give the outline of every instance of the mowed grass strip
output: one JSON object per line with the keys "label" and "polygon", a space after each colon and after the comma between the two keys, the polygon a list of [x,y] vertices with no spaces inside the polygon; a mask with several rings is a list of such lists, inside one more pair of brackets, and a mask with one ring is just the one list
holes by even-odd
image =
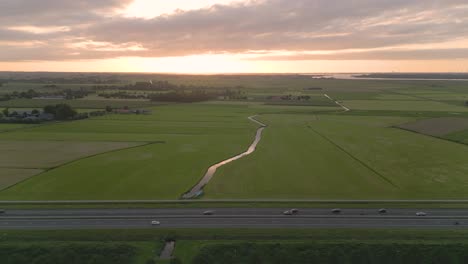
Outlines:
{"label": "mowed grass strip", "polygon": [[4,168],[0,168],[0,190],[2,190],[11,186],[28,178],[38,174],[42,172],[42,170],[38,169],[20,169]]}
{"label": "mowed grass strip", "polygon": [[345,100],[341,102],[347,107],[353,110],[389,110],[412,111],[441,111],[464,112],[468,112],[468,107],[460,106],[433,101],[415,100],[414,101],[408,100]]}
{"label": "mowed grass strip", "polygon": [[323,138],[309,129],[308,125],[316,121],[319,116],[273,115],[260,116],[261,121],[269,125],[264,132],[264,137],[258,146],[257,151],[243,159],[221,167],[206,188],[206,198],[266,198],[299,199],[303,198],[326,199],[356,199],[384,194],[389,197],[398,190],[378,175]]}
{"label": "mowed grass strip", "polygon": [[412,131],[423,134],[440,137],[449,134],[468,129],[468,118],[463,118],[446,117],[442,118],[437,118],[420,120],[413,122],[403,124],[398,126],[400,128]]}
{"label": "mowed grass strip", "polygon": [[101,153],[125,148],[134,147],[143,143],[121,142],[79,142],[57,141],[0,141],[0,168],[36,168],[45,169],[55,167],[67,162],[89,156],[95,155]]}

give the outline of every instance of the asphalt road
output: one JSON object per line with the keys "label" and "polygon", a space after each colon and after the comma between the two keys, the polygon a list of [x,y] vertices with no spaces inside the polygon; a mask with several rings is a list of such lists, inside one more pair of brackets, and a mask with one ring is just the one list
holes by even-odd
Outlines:
{"label": "asphalt road", "polygon": [[[287,208],[265,208],[259,209],[243,208],[212,209],[74,209],[66,210],[62,209],[52,210],[8,210],[0,216],[0,229],[89,229],[152,228],[379,228],[468,228],[468,209],[425,209],[427,216],[418,216],[414,215],[420,210],[410,209],[389,209],[386,214],[379,214],[376,209],[343,209],[340,214],[333,214],[330,209],[301,209],[297,215],[282,215]],[[213,211],[214,215],[203,215],[203,212],[209,210]],[[154,226],[150,224],[154,220],[160,221],[160,225]]]}

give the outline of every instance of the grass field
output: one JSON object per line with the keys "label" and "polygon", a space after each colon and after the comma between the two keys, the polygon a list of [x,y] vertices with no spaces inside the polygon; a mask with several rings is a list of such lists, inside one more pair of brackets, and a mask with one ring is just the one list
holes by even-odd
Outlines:
{"label": "grass field", "polygon": [[[319,115],[306,117],[282,115],[264,115],[261,120],[270,125],[265,132],[264,140],[260,144],[257,152],[241,161],[222,167],[217,175],[207,187],[205,198],[304,198],[327,199],[380,199],[391,198],[409,199],[466,198],[468,182],[465,176],[468,171],[468,147],[454,143],[391,128],[389,126],[410,121],[406,117],[372,117]],[[339,166],[328,161],[335,160]]]}
{"label": "grass field", "polygon": [[461,142],[465,144],[468,144],[468,130],[464,130],[462,131],[451,133],[450,134],[443,136],[446,138],[454,141]]}
{"label": "grass field", "polygon": [[148,116],[131,116],[113,115],[100,118],[70,123],[65,123],[26,130],[23,135],[4,133],[4,137],[27,137],[40,139],[103,140],[121,141],[130,139],[134,141],[161,141],[162,143],[148,145],[141,147],[104,154],[77,161],[42,174],[1,193],[1,197],[7,199],[156,199],[178,198],[193,185],[201,177],[208,166],[222,159],[240,152],[248,145],[254,133],[255,127],[247,118],[253,111],[247,107],[210,105],[182,105],[157,108],[155,114]]}
{"label": "grass field", "polygon": [[32,127],[31,126],[33,125],[23,124],[0,124],[0,133],[3,132],[5,132],[15,130],[22,128]]}

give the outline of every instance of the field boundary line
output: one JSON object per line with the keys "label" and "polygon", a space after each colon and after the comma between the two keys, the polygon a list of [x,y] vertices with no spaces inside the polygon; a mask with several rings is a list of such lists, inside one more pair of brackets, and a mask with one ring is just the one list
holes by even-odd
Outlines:
{"label": "field boundary line", "polygon": [[5,205],[39,205],[43,204],[54,205],[85,204],[97,204],[95,205],[104,204],[189,204],[204,203],[208,204],[227,203],[304,203],[341,204],[389,204],[393,203],[402,204],[431,204],[438,203],[445,204],[449,203],[458,204],[468,204],[468,199],[429,200],[419,199],[412,200],[404,199],[400,200],[396,199],[378,199],[362,200],[322,199],[205,199],[201,200],[189,199],[183,200],[179,199],[177,200],[26,200],[22,201],[16,200],[1,200],[0,204]]}
{"label": "field boundary line", "polygon": [[[451,139],[441,137],[432,135],[426,134],[412,130],[394,125],[395,126],[390,126],[390,128],[396,129],[408,132],[422,136],[430,137],[431,138],[449,142],[465,146],[468,146],[468,143],[458,141]],[[463,131],[465,130],[460,130]]]}
{"label": "field boundary line", "polygon": [[315,133],[320,136],[333,145],[343,152],[362,165],[377,175],[382,179],[391,185],[396,188],[400,188],[395,184],[389,179],[374,169],[369,165],[353,155],[338,144],[333,141],[324,135],[315,130],[309,125],[307,127]]}
{"label": "field boundary line", "polygon": [[[43,174],[59,168],[73,163],[76,162],[95,157],[101,155],[122,151],[128,150],[136,148],[143,147],[156,144],[164,144],[167,142],[163,141],[154,141],[152,142],[147,142],[144,144],[142,144],[125,148],[116,149],[87,156],[73,160],[64,163],[57,166],[46,168],[48,169],[42,169],[40,170],[44,170],[38,174],[32,176],[15,183],[15,184],[9,186],[3,189],[0,189],[0,193],[16,186],[17,185],[27,181],[35,177],[37,177]],[[135,142],[133,143],[137,143],[139,142]]]}

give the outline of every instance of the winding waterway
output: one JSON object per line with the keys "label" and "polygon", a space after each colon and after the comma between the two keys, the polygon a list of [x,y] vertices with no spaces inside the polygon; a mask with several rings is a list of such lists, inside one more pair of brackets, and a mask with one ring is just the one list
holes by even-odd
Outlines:
{"label": "winding waterway", "polygon": [[185,193],[182,197],[184,199],[191,199],[196,197],[202,194],[202,191],[206,184],[211,180],[214,175],[216,171],[220,167],[249,155],[255,151],[257,146],[260,141],[262,137],[262,131],[268,126],[255,119],[256,116],[252,116],[248,118],[249,120],[260,125],[260,126],[257,130],[255,138],[253,142],[249,147],[248,150],[240,154],[220,162],[210,167],[209,167],[207,171],[203,177],[189,192]]}

